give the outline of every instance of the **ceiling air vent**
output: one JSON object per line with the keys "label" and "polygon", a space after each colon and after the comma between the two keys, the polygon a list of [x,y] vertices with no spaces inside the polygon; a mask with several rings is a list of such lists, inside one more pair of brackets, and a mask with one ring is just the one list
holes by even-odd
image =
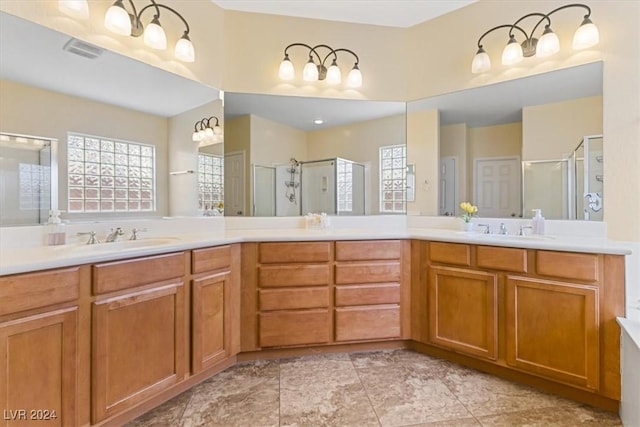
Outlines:
{"label": "ceiling air vent", "polygon": [[94,59],[100,56],[105,50],[101,48],[74,38],[72,38],[64,45],[63,50],[64,50],[89,59]]}

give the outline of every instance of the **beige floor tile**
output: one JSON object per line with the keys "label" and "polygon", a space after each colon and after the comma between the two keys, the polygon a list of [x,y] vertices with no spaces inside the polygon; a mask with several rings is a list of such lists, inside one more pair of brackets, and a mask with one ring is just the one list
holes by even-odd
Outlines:
{"label": "beige floor tile", "polygon": [[163,426],[174,426],[178,425],[186,407],[192,395],[192,389],[190,389],[173,398],[149,412],[126,424],[125,427],[140,427]]}
{"label": "beige floor tile", "polygon": [[285,426],[379,426],[378,421],[365,393],[361,383],[350,361],[346,365],[342,358],[338,359],[331,357],[316,357],[309,359],[283,362],[280,367],[280,425]]}
{"label": "beige floor tile", "polygon": [[606,427],[623,426],[617,414],[601,411],[585,406],[573,406],[569,407],[546,408],[508,413],[483,417],[478,417],[478,419],[483,426],[500,427],[571,427],[577,426]]}
{"label": "beige floor tile", "polygon": [[354,366],[357,369],[371,368],[389,366],[396,366],[399,364],[407,366],[410,365],[417,365],[422,366],[435,364],[440,365],[449,363],[440,359],[432,357],[408,350],[400,349],[390,350],[353,353],[350,356]]}
{"label": "beige floor tile", "polygon": [[467,410],[456,398],[438,377],[438,365],[428,367],[416,368],[412,366],[390,366],[357,370],[358,374],[382,426],[401,426],[463,418],[472,416]]}
{"label": "beige floor tile", "polygon": [[184,427],[207,426],[279,426],[279,367],[277,362],[268,361],[235,366],[219,374],[194,388],[192,397],[184,412],[180,425]]}

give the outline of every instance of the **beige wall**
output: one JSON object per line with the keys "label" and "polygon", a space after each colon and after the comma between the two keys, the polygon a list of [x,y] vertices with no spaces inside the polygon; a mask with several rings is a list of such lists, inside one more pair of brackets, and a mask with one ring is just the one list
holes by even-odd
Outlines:
{"label": "beige wall", "polygon": [[[66,211],[67,201],[67,132],[76,132],[104,137],[156,145],[156,215],[168,215],[168,209],[168,119],[135,111],[20,84],[0,79],[0,109],[2,132],[24,134],[59,139],[59,208]],[[113,214],[101,213],[99,217],[118,216],[149,216],[149,213],[137,214]],[[77,214],[86,219],[91,214]],[[65,214],[69,219],[75,215]]]}
{"label": "beige wall", "polygon": [[251,115],[251,164],[255,164],[265,166],[271,166],[288,163],[292,157],[298,160],[307,160],[307,137],[306,132],[257,116]]}
{"label": "beige wall", "polygon": [[[545,59],[529,58],[514,67],[502,67],[499,59],[506,35],[495,33],[482,42],[492,59],[493,69],[488,74],[471,75],[470,66],[479,36],[493,26],[510,22],[530,12],[547,12],[567,2],[554,0],[542,2],[530,0],[510,1],[481,0],[473,4],[438,18],[407,29],[407,57],[411,58],[406,74],[408,85],[407,99],[411,100],[512,79],[599,60],[604,60],[603,83],[603,133],[605,141],[604,156],[606,160],[604,173],[606,177],[604,192],[607,196],[605,220],[609,237],[622,240],[640,241],[640,222],[636,213],[640,211],[640,198],[628,196],[640,194],[640,107],[640,2],[621,0],[591,0],[592,18],[600,30],[600,44],[586,51],[574,52],[569,47],[576,24],[581,18],[581,11],[567,10],[554,14],[553,27],[563,46],[558,54]],[[426,43],[430,40],[443,42]]]}
{"label": "beige wall", "polygon": [[368,183],[368,196],[365,201],[370,213],[375,214],[380,213],[379,198],[379,146],[403,144],[406,139],[405,132],[405,115],[396,115],[378,119],[320,130],[308,132],[307,160],[317,160],[338,157],[364,164],[367,168],[369,175],[365,178]]}
{"label": "beige wall", "polygon": [[411,112],[407,114],[407,162],[415,165],[415,179],[416,183],[415,202],[407,203],[407,214],[437,215],[439,206],[438,193],[439,149],[440,131],[438,110],[425,110],[423,111]]}
{"label": "beige wall", "polygon": [[445,125],[440,127],[440,142],[439,146],[440,152],[440,158],[449,156],[449,157],[456,157],[458,190],[458,201],[470,200],[470,195],[467,194],[467,171],[468,167],[467,154],[467,126],[464,124]]}
{"label": "beige wall", "polygon": [[579,144],[584,136],[602,134],[602,96],[596,96],[537,106],[528,107],[523,109],[523,148],[522,152],[523,160],[546,160],[567,158]]}

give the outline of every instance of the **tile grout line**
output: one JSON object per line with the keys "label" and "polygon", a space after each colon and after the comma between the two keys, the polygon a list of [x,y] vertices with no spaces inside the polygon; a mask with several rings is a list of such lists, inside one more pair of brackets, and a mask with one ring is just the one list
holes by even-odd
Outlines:
{"label": "tile grout line", "polygon": [[352,353],[346,353],[349,355],[349,359],[361,385],[367,399],[380,427],[382,427],[382,423],[378,414],[372,402],[367,389],[359,374],[359,372],[354,363],[352,357],[351,358]]}

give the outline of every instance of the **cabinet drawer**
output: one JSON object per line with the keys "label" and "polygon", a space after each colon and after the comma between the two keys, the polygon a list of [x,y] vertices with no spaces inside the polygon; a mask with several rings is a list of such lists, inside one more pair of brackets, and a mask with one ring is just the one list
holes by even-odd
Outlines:
{"label": "cabinet drawer", "polygon": [[192,251],[192,273],[195,274],[218,269],[227,268],[230,266],[231,261],[230,246],[223,246],[210,248],[198,249]]}
{"label": "cabinet drawer", "polygon": [[329,304],[329,294],[328,287],[315,287],[292,289],[263,289],[259,291],[259,308],[264,311],[293,309],[326,308]]}
{"label": "cabinet drawer", "polygon": [[478,246],[476,254],[478,267],[514,272],[527,272],[527,251],[523,249],[486,246]]}
{"label": "cabinet drawer", "polygon": [[562,278],[597,282],[599,277],[598,259],[598,255],[592,254],[574,253],[551,251],[536,251],[536,272],[540,275],[553,276]]}
{"label": "cabinet drawer", "polygon": [[309,262],[326,262],[330,260],[331,246],[331,242],[294,242],[290,243],[261,243],[259,247],[259,263],[293,263],[298,262],[302,263]]}
{"label": "cabinet drawer", "polygon": [[259,345],[262,347],[269,347],[295,345],[328,343],[329,339],[329,328],[330,322],[329,313],[327,309],[321,310],[288,311],[260,313],[259,318],[260,323],[259,330]]}
{"label": "cabinet drawer", "polygon": [[94,294],[100,294],[177,278],[182,277],[185,271],[184,258],[184,253],[174,253],[165,255],[99,264],[93,266],[93,290]]}
{"label": "cabinet drawer", "polygon": [[400,336],[400,311],[397,305],[389,306],[366,306],[360,307],[338,308],[335,310],[336,330],[336,341],[345,341],[396,338]]}
{"label": "cabinet drawer", "polygon": [[400,288],[399,284],[375,284],[371,285],[363,285],[341,286],[336,287],[335,292],[335,302],[336,306],[350,306],[363,305],[386,304],[396,304],[400,302]]}
{"label": "cabinet drawer", "polygon": [[279,287],[302,286],[310,286],[325,285],[329,284],[330,272],[328,265],[298,265],[294,266],[263,266],[259,267],[259,286],[264,287]]}
{"label": "cabinet drawer", "polygon": [[384,260],[399,259],[401,255],[401,242],[398,240],[380,240],[376,241],[346,241],[336,242],[336,260],[341,261],[355,261],[378,260]]}
{"label": "cabinet drawer", "polygon": [[471,262],[470,246],[465,244],[448,243],[438,242],[429,242],[429,257],[430,261],[464,266],[470,266]]}
{"label": "cabinet drawer", "polygon": [[0,277],[0,300],[4,303],[0,304],[0,315],[3,315],[75,300],[79,296],[80,267],[34,273]]}
{"label": "cabinet drawer", "polygon": [[396,262],[386,262],[343,264],[336,265],[336,284],[367,283],[400,282],[400,264],[397,260]]}

